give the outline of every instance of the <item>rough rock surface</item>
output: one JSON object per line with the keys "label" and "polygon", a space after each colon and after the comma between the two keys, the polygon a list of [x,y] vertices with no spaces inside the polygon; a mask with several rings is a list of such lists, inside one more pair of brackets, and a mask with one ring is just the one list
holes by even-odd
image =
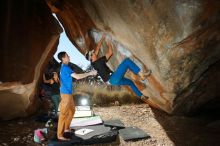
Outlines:
{"label": "rough rock surface", "polygon": [[[150,97],[149,104],[168,113],[191,113],[210,101],[219,101],[214,105],[220,107],[219,99],[218,84],[220,81],[219,75],[220,41],[220,18],[219,14],[220,2],[216,0],[198,0],[190,1],[182,0],[178,1],[172,0],[161,1],[157,0],[125,0],[121,1],[117,0],[106,1],[100,0],[45,0],[39,0],[27,1],[23,0],[21,1],[1,1],[0,10],[1,17],[3,21],[1,25],[2,38],[0,59],[1,63],[0,81],[3,82],[0,86],[0,117],[5,119],[13,117],[26,115],[34,110],[37,102],[35,96],[37,92],[37,85],[46,62],[50,59],[58,43],[59,34],[61,29],[49,10],[55,13],[64,27],[67,34],[70,39],[78,48],[82,53],[93,49],[103,33],[107,34],[107,40],[111,35],[114,48],[114,55],[111,59],[109,64],[113,71],[124,58],[129,57],[133,60],[144,70],[148,68],[152,69],[152,74],[145,83],[141,83],[139,78],[129,72],[128,76],[136,80],[136,84]],[[106,50],[105,44],[102,53]]]}
{"label": "rough rock surface", "polygon": [[[146,83],[147,87],[144,91],[147,95],[151,97],[149,104],[170,113],[189,113],[197,109],[204,104],[209,101],[219,97],[217,86],[220,80],[219,77],[220,42],[220,18],[219,13],[220,5],[219,1],[211,0],[179,1],[169,0],[165,1],[153,0],[128,0],[122,1],[114,0],[110,1],[94,0],[73,1],[69,0],[64,1],[52,0],[48,0],[48,3],[51,8],[59,8],[58,11],[54,11],[63,25],[71,41],[78,46],[81,52],[85,52],[94,48],[94,41],[96,44],[104,32],[107,36],[112,36],[112,42],[114,45],[114,55],[110,61],[111,68],[115,69],[120,62],[126,57],[131,58],[144,69],[150,68],[153,72]],[[130,74],[129,76],[135,79],[140,88],[144,88],[144,86],[135,75]]]}
{"label": "rough rock surface", "polygon": [[62,31],[61,27],[59,26],[57,21],[53,17],[50,10],[47,6],[45,1],[41,0],[37,0],[29,1],[24,0],[20,1],[0,1],[0,11],[2,21],[1,22],[1,32],[3,37],[1,40],[0,69],[1,67],[0,76],[0,119],[9,119],[14,118],[20,116],[26,116],[34,112],[38,107],[38,102],[37,102],[39,98],[35,98],[37,95],[38,86],[38,82],[41,77],[41,73],[49,59],[51,58],[55,51],[58,44],[59,39],[59,35]]}

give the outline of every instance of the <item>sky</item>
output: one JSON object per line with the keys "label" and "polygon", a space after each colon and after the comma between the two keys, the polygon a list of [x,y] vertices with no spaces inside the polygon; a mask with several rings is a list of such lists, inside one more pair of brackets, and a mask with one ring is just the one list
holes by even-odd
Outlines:
{"label": "sky", "polygon": [[[57,56],[58,53],[62,51],[68,52],[67,53],[70,57],[70,61],[75,64],[82,68],[84,71],[90,63],[89,61],[85,59],[84,55],[81,54],[77,49],[71,42],[68,38],[65,32],[65,30],[60,36],[59,45],[58,45],[56,53],[55,52],[54,57],[59,63],[60,61]],[[56,16],[55,14],[52,15],[59,21]],[[64,29],[61,23],[59,22],[63,29],[64,31]]]}

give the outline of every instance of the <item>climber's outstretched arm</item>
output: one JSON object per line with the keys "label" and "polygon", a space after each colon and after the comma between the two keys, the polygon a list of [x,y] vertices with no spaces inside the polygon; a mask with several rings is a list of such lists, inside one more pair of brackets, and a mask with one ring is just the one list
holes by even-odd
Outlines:
{"label": "climber's outstretched arm", "polygon": [[71,75],[72,77],[78,80],[81,79],[85,78],[89,76],[96,76],[97,75],[97,71],[95,70],[91,71],[87,73],[83,73],[81,74],[73,73]]}
{"label": "climber's outstretched arm", "polygon": [[106,56],[106,59],[109,60],[113,54],[112,43],[111,45],[110,41],[107,42],[108,47],[108,51],[105,56]]}
{"label": "climber's outstretched arm", "polygon": [[105,39],[105,35],[102,35],[102,37],[98,43],[94,53],[97,55],[98,55],[103,41]]}

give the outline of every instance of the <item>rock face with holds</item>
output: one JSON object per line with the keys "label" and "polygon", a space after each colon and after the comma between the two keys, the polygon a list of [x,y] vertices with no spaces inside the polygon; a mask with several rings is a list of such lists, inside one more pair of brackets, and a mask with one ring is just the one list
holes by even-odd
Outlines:
{"label": "rock face with holds", "polygon": [[[138,77],[130,73],[128,76],[134,79],[140,89],[144,89],[144,93],[150,97],[149,104],[155,107],[163,110],[169,113],[191,113],[195,111],[207,102],[218,100],[219,95],[217,85],[220,81],[219,75],[220,43],[220,28],[219,13],[220,3],[214,0],[210,1],[202,1],[198,0],[192,1],[177,1],[171,0],[165,1],[149,0],[145,1],[143,0],[137,1],[133,0],[117,1],[87,0],[77,1],[65,0],[67,1],[51,0],[47,0],[48,4],[52,10],[58,10],[54,11],[63,25],[70,39],[79,49],[83,53],[94,48],[95,44],[100,40],[102,34],[106,34],[108,39],[111,35],[114,51],[114,55],[109,62],[109,66],[114,70],[123,59],[127,57],[131,58],[136,63],[144,70],[151,69],[152,73],[147,82],[142,83]],[[102,55],[107,48],[104,42]]]}
{"label": "rock face with holds", "polygon": [[[2,42],[2,47],[0,57],[1,64],[0,81],[0,119],[7,119],[27,115],[37,110],[37,86],[40,79],[42,70],[55,51],[58,44],[59,34],[63,31],[58,23],[52,16],[51,11],[56,14],[63,26],[69,38],[76,47],[83,53],[93,49],[103,33],[107,35],[107,40],[111,35],[114,51],[114,55],[109,62],[109,66],[114,70],[124,58],[129,57],[144,70],[151,69],[152,74],[145,83],[141,83],[139,77],[128,72],[127,76],[134,79],[139,88],[144,90],[144,93],[150,97],[149,104],[152,106],[170,113],[178,114],[181,113],[192,113],[205,104],[214,103],[216,107],[220,107],[219,100],[218,84],[220,81],[219,61],[220,57],[220,37],[219,2],[214,0],[175,1],[175,0],[160,1],[156,0],[129,0],[119,1],[113,0],[109,1],[95,0],[39,0],[27,1],[23,0],[18,2],[13,1],[1,2],[0,9],[3,20],[5,20],[1,25],[3,35]],[[102,55],[107,48],[104,42]]]}

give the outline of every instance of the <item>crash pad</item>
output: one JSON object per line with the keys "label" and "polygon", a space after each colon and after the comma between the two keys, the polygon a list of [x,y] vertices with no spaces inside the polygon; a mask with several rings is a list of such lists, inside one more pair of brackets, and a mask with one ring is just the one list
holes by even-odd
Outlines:
{"label": "crash pad", "polygon": [[70,141],[61,141],[56,138],[52,139],[48,141],[48,146],[68,146],[79,145],[83,143],[83,140],[81,138],[74,136],[73,135]]}
{"label": "crash pad", "polygon": [[150,138],[150,134],[149,136],[147,133],[140,129],[136,127],[127,127],[124,129],[119,130],[119,134],[123,139],[123,140],[127,141],[132,140],[147,139]]}
{"label": "crash pad", "polygon": [[69,146],[78,145],[76,146],[83,145],[99,144],[104,143],[110,143],[115,142],[118,136],[118,131],[110,129],[109,127],[105,127],[104,125],[94,126],[83,127],[84,129],[87,128],[93,129],[95,132],[93,134],[89,133],[91,135],[88,135],[82,138],[77,135],[73,135],[70,141],[58,141],[57,139],[49,140],[48,145],[49,146]]}
{"label": "crash pad", "polygon": [[[110,127],[106,127],[103,125],[97,125],[93,126],[88,126],[81,128],[76,128],[75,130],[75,134],[76,136],[81,138],[84,139],[89,139],[93,137],[94,136],[95,136],[109,132],[111,129]],[[82,129],[87,129],[88,131],[92,131],[87,134],[81,135],[83,134],[78,134],[76,133]]]}
{"label": "crash pad", "polygon": [[101,120],[100,116],[93,116],[91,117],[76,118],[73,118],[72,122],[71,120],[70,128],[78,127],[87,126],[101,124],[103,123],[102,118]]}
{"label": "crash pad", "polygon": [[114,127],[118,129],[122,129],[125,128],[124,123],[123,123],[118,119],[112,119],[114,120],[110,120],[104,121],[104,125],[107,126],[114,128],[112,127]]}

